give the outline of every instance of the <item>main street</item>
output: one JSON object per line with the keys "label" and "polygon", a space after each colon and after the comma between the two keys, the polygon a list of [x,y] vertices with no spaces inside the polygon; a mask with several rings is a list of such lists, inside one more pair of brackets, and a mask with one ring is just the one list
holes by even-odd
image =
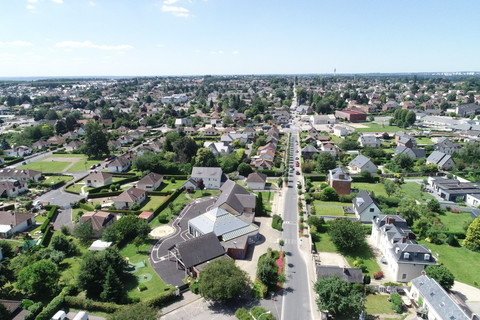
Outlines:
{"label": "main street", "polygon": [[[285,241],[284,249],[287,253],[286,273],[287,277],[282,307],[282,319],[312,319],[311,301],[310,294],[310,280],[305,258],[299,248],[299,242],[302,241],[298,234],[298,209],[297,182],[300,183],[301,175],[296,176],[295,172],[300,169],[295,167],[296,162],[295,158],[300,156],[298,136],[298,132],[296,128],[292,128],[291,135],[290,158],[288,159],[289,167],[288,187],[284,193],[283,220],[284,218],[282,239]],[[291,166],[295,169],[290,170]]]}

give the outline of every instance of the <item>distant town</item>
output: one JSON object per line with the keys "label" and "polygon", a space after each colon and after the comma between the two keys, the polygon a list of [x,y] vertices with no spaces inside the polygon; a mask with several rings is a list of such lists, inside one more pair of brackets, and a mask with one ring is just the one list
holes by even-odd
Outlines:
{"label": "distant town", "polygon": [[153,77],[113,77],[0,79],[0,319],[30,320],[71,319],[193,319],[237,319],[241,320],[306,319],[480,319],[480,99],[480,72],[438,72],[409,74],[248,75]]}

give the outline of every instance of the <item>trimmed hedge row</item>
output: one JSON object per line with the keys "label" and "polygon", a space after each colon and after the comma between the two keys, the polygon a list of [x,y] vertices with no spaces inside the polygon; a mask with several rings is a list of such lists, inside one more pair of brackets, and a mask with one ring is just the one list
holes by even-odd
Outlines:
{"label": "trimmed hedge row", "polygon": [[173,201],[182,193],[184,189],[182,188],[180,189],[178,189],[169,196],[163,202],[158,208],[154,210],[153,215],[154,213],[154,218],[156,218],[158,214],[164,210],[168,205],[169,203]]}
{"label": "trimmed hedge row", "polygon": [[80,202],[79,205],[80,208],[84,210],[91,211],[95,210],[94,209],[94,208],[84,203]]}
{"label": "trimmed hedge row", "polygon": [[172,178],[174,178],[178,180],[188,180],[189,175],[164,175],[164,180],[168,180]]}
{"label": "trimmed hedge row", "polygon": [[8,166],[24,161],[24,158],[16,158],[18,159],[7,161],[5,161],[4,165],[7,166]]}
{"label": "trimmed hedge row", "polygon": [[46,231],[49,227],[52,219],[58,208],[58,206],[54,205],[48,205],[43,208],[50,210],[47,213],[47,218],[42,224],[40,229],[42,233],[45,233]]}
{"label": "trimmed hedge row", "polygon": [[136,215],[141,213],[143,211],[139,210],[126,210],[106,209],[108,210],[103,210],[105,211],[113,213],[122,213],[126,215],[133,214],[135,214]]}
{"label": "trimmed hedge row", "polygon": [[267,169],[263,169],[265,170],[257,170],[257,172],[262,173],[268,176],[272,177],[281,177],[283,175],[283,171],[279,170]]}
{"label": "trimmed hedge row", "polygon": [[78,309],[85,310],[93,312],[94,311],[110,313],[115,312],[122,307],[114,303],[103,302],[95,301],[88,299],[76,296],[65,296],[65,303],[69,306],[67,307]]}
{"label": "trimmed hedge row", "polygon": [[380,177],[378,176],[367,177],[357,176],[352,176],[352,182],[370,183],[377,183],[380,181]]}
{"label": "trimmed hedge row", "polygon": [[313,181],[318,181],[322,182],[326,181],[326,175],[305,175],[305,179],[310,179],[310,181],[315,182]]}
{"label": "trimmed hedge row", "polygon": [[283,227],[282,225],[283,223],[283,219],[278,215],[273,215],[272,222],[272,228],[281,231],[283,231]]}
{"label": "trimmed hedge row", "polygon": [[50,303],[39,313],[35,319],[36,320],[50,320],[65,302],[65,297],[61,295],[59,295],[50,301]]}
{"label": "trimmed hedge row", "polygon": [[172,191],[147,191],[147,195],[156,196],[167,196],[172,194]]}
{"label": "trimmed hedge row", "polygon": [[123,191],[111,191],[113,192],[108,192],[90,193],[88,194],[88,198],[101,198],[105,197],[116,196],[120,195]]}
{"label": "trimmed hedge row", "polygon": [[160,294],[155,297],[145,301],[146,304],[152,307],[158,308],[162,308],[168,304],[173,302],[179,299],[180,297],[175,294],[176,289],[172,288],[166,288],[165,291],[160,293]]}

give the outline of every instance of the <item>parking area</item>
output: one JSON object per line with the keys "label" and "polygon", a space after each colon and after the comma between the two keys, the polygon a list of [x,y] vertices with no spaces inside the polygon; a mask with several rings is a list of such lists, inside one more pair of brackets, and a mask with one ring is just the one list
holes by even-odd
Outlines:
{"label": "parking area", "polygon": [[206,212],[211,205],[216,201],[216,197],[209,197],[207,198],[197,199],[188,204],[182,211],[177,218],[173,222],[171,226],[175,228],[175,232],[171,235],[159,240],[152,248],[149,259],[152,266],[161,278],[168,284],[179,286],[183,285],[183,280],[185,277],[185,271],[177,268],[176,262],[168,260],[168,249],[178,243],[192,238],[192,236],[188,234],[188,221]]}

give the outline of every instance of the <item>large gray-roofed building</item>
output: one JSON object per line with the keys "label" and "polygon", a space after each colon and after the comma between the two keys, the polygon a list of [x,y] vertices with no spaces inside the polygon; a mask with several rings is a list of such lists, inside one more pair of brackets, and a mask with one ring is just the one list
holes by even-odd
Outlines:
{"label": "large gray-roofed building", "polygon": [[246,189],[232,181],[228,179],[221,188],[221,193],[219,197],[214,206],[216,207],[220,207],[235,215],[246,214],[252,214],[254,213],[256,197],[254,194],[249,193]]}
{"label": "large gray-roofed building", "polygon": [[336,266],[332,266],[316,265],[316,270],[317,278],[325,278],[329,277],[336,276],[343,280],[347,281],[350,283],[363,283],[363,274],[361,269],[340,267]]}

